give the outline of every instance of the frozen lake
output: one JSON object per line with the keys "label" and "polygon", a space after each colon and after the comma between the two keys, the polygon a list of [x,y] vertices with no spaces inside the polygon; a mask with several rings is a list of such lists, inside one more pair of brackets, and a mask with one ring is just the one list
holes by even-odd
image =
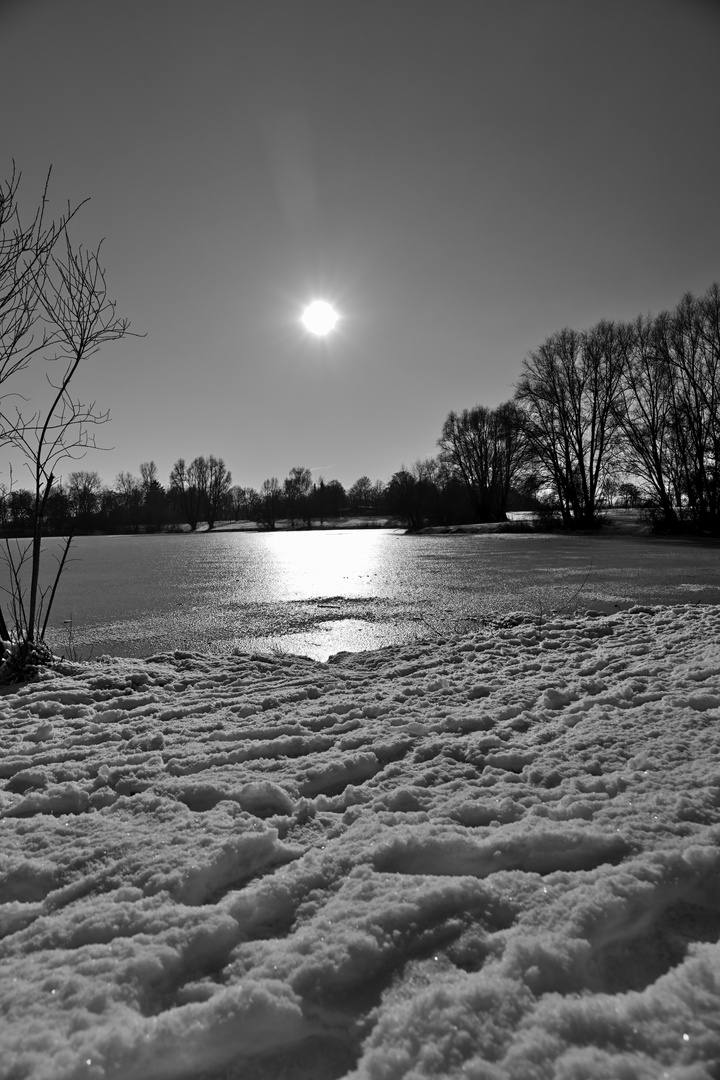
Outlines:
{"label": "frozen lake", "polygon": [[170,535],[77,537],[55,604],[50,641],[60,651],[67,645],[69,620],[79,654],[142,656],[175,649],[221,652],[277,648],[322,659],[341,650],[354,651],[461,630],[495,613],[521,609],[546,613],[551,609],[612,611],[638,604],[720,602],[720,554],[717,544],[621,535],[568,536],[532,534],[410,536],[386,529],[265,533],[227,532]]}

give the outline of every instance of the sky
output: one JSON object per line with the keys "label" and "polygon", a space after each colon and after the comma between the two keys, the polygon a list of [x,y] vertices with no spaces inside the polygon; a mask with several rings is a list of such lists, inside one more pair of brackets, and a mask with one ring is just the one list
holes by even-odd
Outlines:
{"label": "sky", "polygon": [[[565,325],[583,329],[603,318],[624,319],[673,307],[687,290],[700,294],[720,276],[720,151],[716,134],[720,91],[720,4],[706,0],[141,0],[0,0],[3,84],[17,89],[0,121],[0,175],[8,177],[13,158],[22,173],[22,203],[34,207],[50,165],[52,209],[91,198],[76,220],[75,239],[92,245],[101,238],[110,294],[140,336],[105,347],[78,373],[77,394],[111,411],[100,441],[110,449],[64,467],[96,469],[107,483],[153,459],[164,483],[178,457],[221,456],[240,485],[254,487],[299,465],[349,486],[362,474],[385,481],[400,467],[433,454],[447,412],[509,399],[526,353]],[[311,337],[299,322],[303,305],[318,297],[334,302],[342,317],[336,332],[323,339]]]}

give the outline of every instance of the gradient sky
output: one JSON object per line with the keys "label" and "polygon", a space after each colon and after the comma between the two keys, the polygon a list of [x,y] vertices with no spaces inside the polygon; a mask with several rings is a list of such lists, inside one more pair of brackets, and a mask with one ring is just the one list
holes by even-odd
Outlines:
{"label": "gradient sky", "polygon": [[[107,347],[91,361],[75,389],[112,410],[112,424],[101,433],[112,451],[88,455],[82,464],[112,483],[117,472],[154,458],[164,483],[177,457],[223,456],[237,484],[254,486],[299,464],[350,486],[362,474],[385,481],[403,464],[432,455],[447,411],[509,399],[524,355],[556,330],[673,307],[686,290],[699,293],[720,276],[720,5],[712,0],[47,0],[0,1],[0,40],[4,105],[0,122],[0,167],[7,178],[13,157],[22,171],[25,206],[37,200],[49,164],[55,209],[90,196],[74,235],[87,243],[103,238],[110,293],[143,337]],[[300,309],[314,295],[334,300],[344,315],[340,330],[328,340],[311,339],[299,324]]]}

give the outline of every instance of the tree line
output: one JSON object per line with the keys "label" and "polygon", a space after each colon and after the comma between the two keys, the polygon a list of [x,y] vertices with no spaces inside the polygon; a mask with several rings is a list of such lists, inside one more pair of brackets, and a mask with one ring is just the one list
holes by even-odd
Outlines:
{"label": "tree line", "polygon": [[720,286],[712,284],[701,298],[687,293],[672,311],[653,316],[640,316],[628,323],[602,321],[584,333],[566,329],[553,335],[525,359],[515,397],[524,410],[524,432],[531,465],[536,471],[539,484],[548,487],[566,524],[591,524],[622,484],[635,484],[641,498],[664,528],[675,529],[684,526],[717,534],[720,522]]}
{"label": "tree line", "polygon": [[475,521],[503,521],[509,509],[523,505],[546,511],[570,529],[597,527],[603,511],[616,504],[643,506],[658,530],[720,534],[720,285],[712,284],[700,298],[688,292],[673,310],[624,322],[602,320],[583,332],[566,328],[551,335],[524,359],[513,399],[493,409],[480,405],[447,416],[441,433],[438,456],[395,474],[391,482],[404,497],[406,518],[414,527],[447,511],[454,516],[460,504],[454,486],[461,482]]}
{"label": "tree line", "polygon": [[[288,519],[293,526],[341,519],[342,515],[378,516],[386,513],[385,484],[362,477],[347,490],[337,479],[313,481],[309,468],[294,466],[282,483],[274,476],[265,480],[259,490],[232,484],[232,476],[222,458],[198,456],[187,464],[182,457],[173,466],[166,486],[161,483],[155,461],[141,463],[138,474],[120,471],[111,487],[104,484],[98,471],[76,470],[54,485],[43,509],[43,531],[48,535],[95,532],[154,532],[188,526],[193,531],[202,523],[209,531],[220,521],[247,521],[272,530],[280,519]],[[0,486],[0,527],[4,536],[26,535],[34,520],[35,505],[32,491]]]}
{"label": "tree line", "polygon": [[[673,311],[622,322],[603,320],[584,332],[566,328],[551,335],[524,359],[513,399],[493,408],[481,404],[447,415],[440,432],[437,455],[400,468],[386,483],[361,476],[348,490],[336,479],[313,479],[310,469],[295,465],[284,480],[269,476],[258,490],[235,485],[222,457],[178,458],[164,486],[153,461],[140,464],[139,475],[121,471],[112,487],[104,487],[97,472],[72,471],[63,484],[56,481],[44,504],[43,529],[60,535],[71,531],[154,531],[181,526],[213,528],[219,520],[245,520],[271,530],[281,518],[296,526],[336,521],[344,516],[389,517],[412,529],[433,525],[504,521],[509,510],[536,509],[556,516],[565,528],[596,527],[603,511],[616,504],[644,506],[659,528],[719,533],[720,524],[720,286],[712,285],[701,298],[688,293]],[[22,534],[32,524],[35,503],[32,491],[0,490],[0,520],[6,533]]]}

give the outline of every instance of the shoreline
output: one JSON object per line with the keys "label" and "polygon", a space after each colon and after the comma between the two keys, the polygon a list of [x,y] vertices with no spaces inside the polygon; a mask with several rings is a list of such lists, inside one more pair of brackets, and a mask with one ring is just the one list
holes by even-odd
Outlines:
{"label": "shoreline", "polygon": [[[701,532],[656,532],[638,511],[609,511],[598,527],[593,529],[570,529],[559,526],[543,526],[542,519],[533,512],[510,512],[512,516],[501,522],[486,522],[425,526],[420,529],[410,529],[388,515],[375,518],[352,517],[322,522],[315,518],[310,525],[303,523],[292,524],[289,519],[280,519],[272,529],[255,522],[241,521],[221,521],[209,530],[205,522],[199,522],[195,531],[186,525],[113,532],[98,531],[77,531],[73,536],[148,536],[203,535],[233,532],[242,532],[251,534],[296,533],[321,533],[341,531],[368,531],[379,530],[417,536],[449,535],[520,534],[557,535],[567,537],[630,535],[652,539],[720,541],[720,537]],[[43,534],[48,540],[61,538],[64,534]],[[28,539],[24,534],[12,534],[11,539]]]}

